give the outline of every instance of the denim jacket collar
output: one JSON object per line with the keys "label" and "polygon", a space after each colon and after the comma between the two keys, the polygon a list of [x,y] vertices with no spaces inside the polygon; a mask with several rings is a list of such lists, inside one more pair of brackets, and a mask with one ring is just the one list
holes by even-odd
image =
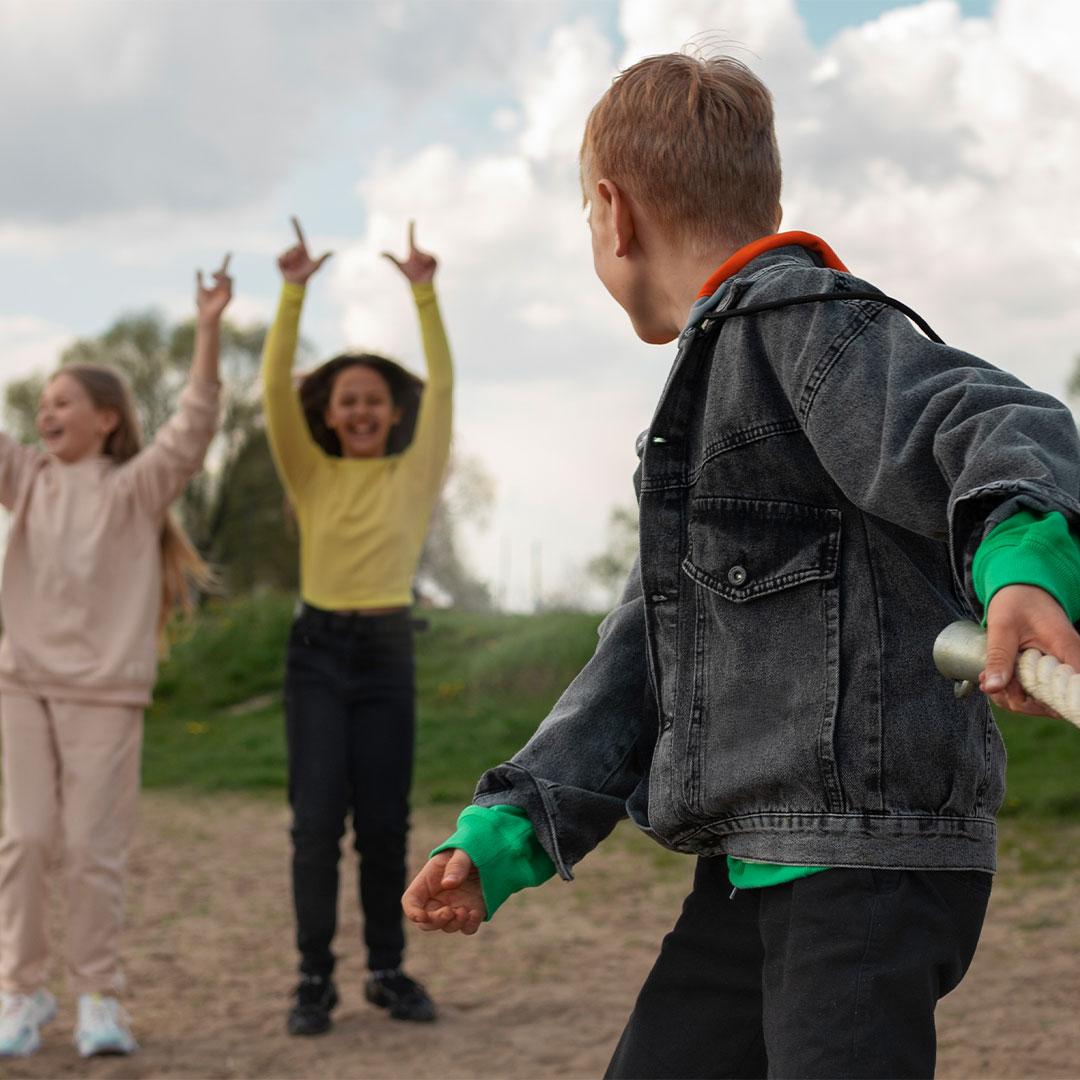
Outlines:
{"label": "denim jacket collar", "polygon": [[[788,231],[761,238],[737,250],[705,281],[691,309],[686,328],[694,327],[709,313],[717,310],[734,279],[749,281],[755,280],[759,271],[793,259],[808,260],[808,264],[843,271],[848,269],[828,244],[813,234],[801,231]],[[740,274],[753,264],[754,273]]]}

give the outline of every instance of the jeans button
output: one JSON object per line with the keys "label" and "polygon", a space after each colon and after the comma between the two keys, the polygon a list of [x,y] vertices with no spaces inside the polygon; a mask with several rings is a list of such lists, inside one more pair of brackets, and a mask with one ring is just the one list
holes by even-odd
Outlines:
{"label": "jeans button", "polygon": [[742,586],[747,580],[747,572],[745,568],[739,565],[735,565],[730,568],[727,575],[729,583],[735,586]]}

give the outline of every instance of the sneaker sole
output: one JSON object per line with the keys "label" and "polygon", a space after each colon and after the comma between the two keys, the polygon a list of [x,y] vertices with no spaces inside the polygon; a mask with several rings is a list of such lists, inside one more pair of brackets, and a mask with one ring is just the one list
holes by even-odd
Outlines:
{"label": "sneaker sole", "polygon": [[85,1046],[76,1039],[75,1046],[81,1057],[85,1058],[98,1057],[127,1056],[136,1053],[139,1046],[135,1043],[130,1044],[117,1042],[103,1043],[97,1046]]}
{"label": "sneaker sole", "polygon": [[315,1037],[324,1034],[330,1030],[333,1026],[332,1020],[328,1020],[325,1026],[309,1027],[303,1028],[299,1027],[295,1027],[291,1024],[287,1024],[287,1032],[290,1036],[299,1037]]}
{"label": "sneaker sole", "polygon": [[367,1001],[377,1007],[387,1010],[392,1019],[405,1022],[432,1023],[437,1019],[437,1012],[433,1009],[430,1015],[418,1016],[398,1011],[398,1006],[380,991],[365,987],[365,996]]}

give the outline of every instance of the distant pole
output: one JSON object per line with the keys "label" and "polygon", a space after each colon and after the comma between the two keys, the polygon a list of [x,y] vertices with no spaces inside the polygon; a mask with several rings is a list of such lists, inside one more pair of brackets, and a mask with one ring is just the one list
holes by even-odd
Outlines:
{"label": "distant pole", "polygon": [[538,540],[533,542],[532,549],[532,605],[534,612],[540,611],[542,604],[542,542]]}
{"label": "distant pole", "polygon": [[504,534],[501,544],[499,574],[499,582],[497,600],[500,610],[507,610],[510,588],[511,560],[511,542],[509,536]]}

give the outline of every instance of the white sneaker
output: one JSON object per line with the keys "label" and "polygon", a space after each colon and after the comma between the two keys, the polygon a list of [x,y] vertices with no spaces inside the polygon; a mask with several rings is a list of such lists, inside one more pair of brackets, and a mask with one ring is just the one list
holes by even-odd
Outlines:
{"label": "white sneaker", "polygon": [[130,1018],[115,997],[93,994],[81,994],[78,1000],[78,1018],[74,1034],[75,1047],[83,1057],[110,1054],[131,1054],[137,1050],[138,1046],[130,1030]]}
{"label": "white sneaker", "polygon": [[0,993],[0,1056],[28,1056],[37,1051],[41,1044],[40,1027],[54,1018],[57,1010],[56,999],[46,990],[40,989],[32,995]]}

